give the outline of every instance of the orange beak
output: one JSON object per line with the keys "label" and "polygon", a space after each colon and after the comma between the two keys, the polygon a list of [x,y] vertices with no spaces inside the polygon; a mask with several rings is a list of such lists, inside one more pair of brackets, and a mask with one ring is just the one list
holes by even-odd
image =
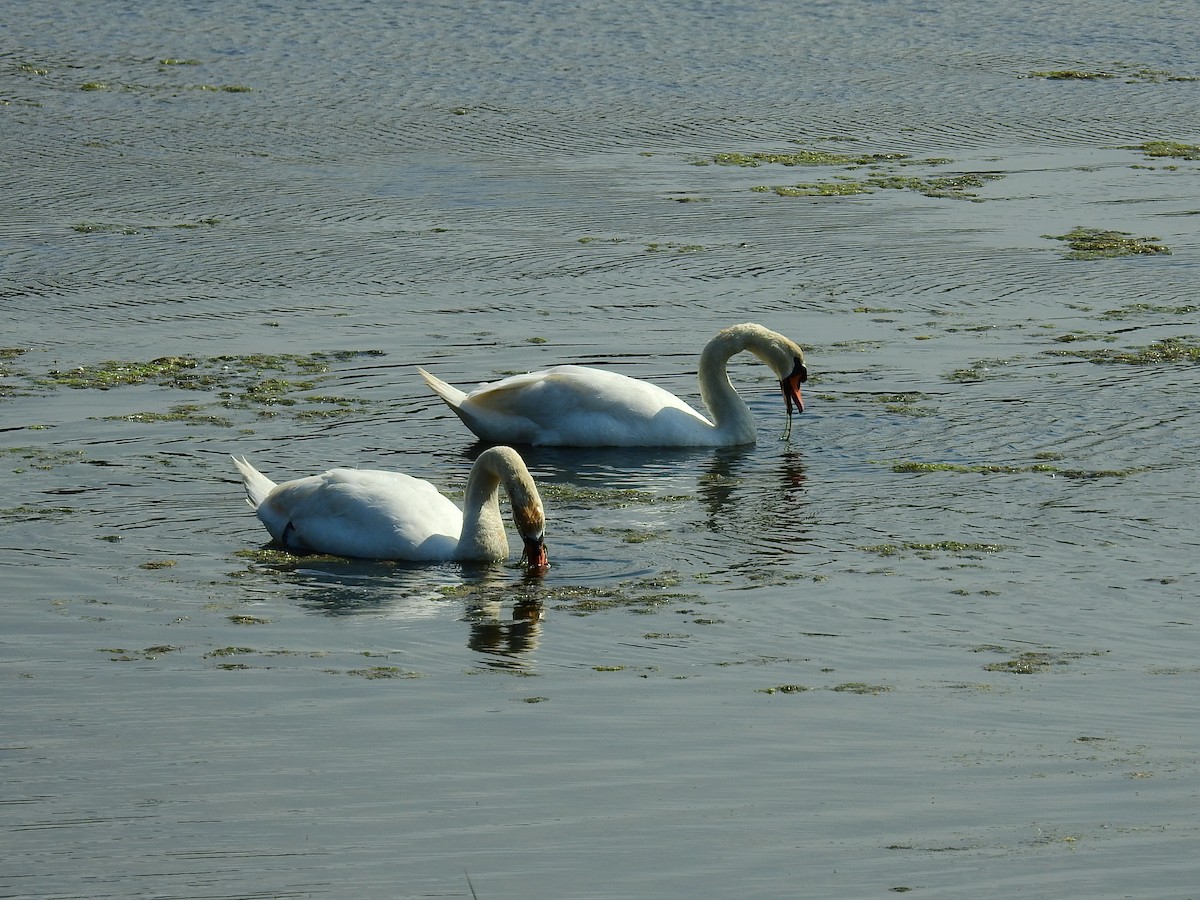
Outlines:
{"label": "orange beak", "polygon": [[545,544],[541,538],[524,538],[525,549],[524,558],[527,569],[530,573],[543,573],[549,566]]}
{"label": "orange beak", "polygon": [[802,413],[804,409],[800,385],[808,379],[807,369],[800,359],[796,359],[796,364],[792,371],[780,384],[786,402],[788,417],[792,415],[794,403],[797,412]]}

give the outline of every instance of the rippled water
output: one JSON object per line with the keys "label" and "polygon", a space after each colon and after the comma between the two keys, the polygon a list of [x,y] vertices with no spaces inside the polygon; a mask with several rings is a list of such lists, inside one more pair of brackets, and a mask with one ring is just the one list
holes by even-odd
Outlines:
{"label": "rippled water", "polygon": [[[1186,3],[1049,5],[871,3],[487,4],[41,4],[10,10],[0,46],[0,292],[9,323],[0,361],[0,713],[0,897],[742,897],[1197,896],[1196,616],[1200,162],[1144,153],[1146,141],[1198,142],[1199,66]],[[342,464],[398,468],[461,491],[476,445],[416,377],[418,364],[461,386],[557,362],[603,363],[696,400],[695,358],[717,328],[750,319],[789,334],[809,353],[808,408],[784,443],[782,403],[763,366],[737,359],[730,370],[760,423],[757,446],[717,451],[524,451],[549,507],[550,574],[530,581],[518,569],[259,558],[266,534],[243,503],[228,455],[244,454],[277,480]],[[1153,238],[1171,253],[1073,261],[1057,239],[1079,225]],[[717,165],[717,154],[787,154],[802,150],[886,158],[826,166]],[[100,374],[172,356],[194,361],[100,390]],[[870,193],[782,197],[774,187],[855,183]],[[934,179],[963,177],[956,196],[925,196]],[[1066,71],[1112,77],[1049,79],[1032,73]]]}

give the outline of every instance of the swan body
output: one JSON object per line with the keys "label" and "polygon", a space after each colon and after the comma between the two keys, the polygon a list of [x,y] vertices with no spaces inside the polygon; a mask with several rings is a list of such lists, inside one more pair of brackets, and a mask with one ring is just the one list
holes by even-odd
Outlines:
{"label": "swan body", "polygon": [[288,550],[364,558],[418,561],[492,561],[506,559],[510,549],[499,506],[498,491],[502,483],[510,499],[514,521],[525,545],[525,558],[530,570],[545,568],[544,512],[538,491],[521,457],[509,447],[492,447],[476,458],[467,482],[464,513],[429,482],[398,472],[340,468],[276,485],[244,459],[233,458],[242,478],[248,501],[273,538]]}
{"label": "swan body", "polygon": [[804,410],[799,385],[808,379],[802,349],[793,341],[760,325],[749,323],[725,328],[708,342],[701,354],[698,375],[702,398],[712,417],[708,419],[678,397],[650,383],[610,371],[575,365],[563,365],[484,384],[467,393],[418,368],[426,383],[478,437],[488,442],[575,447],[606,446],[727,446],[754,443],[757,431],[749,408],[730,383],[727,373],[727,361],[739,352],[750,351],[775,372],[785,398],[790,427],[793,402],[800,413]]}

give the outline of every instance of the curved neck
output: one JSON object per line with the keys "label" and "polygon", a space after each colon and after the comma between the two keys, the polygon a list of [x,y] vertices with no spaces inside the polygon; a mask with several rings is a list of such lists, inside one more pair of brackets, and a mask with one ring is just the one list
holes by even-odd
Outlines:
{"label": "curved neck", "polygon": [[498,489],[501,482],[499,475],[488,466],[481,466],[477,460],[471,471],[466,488],[463,520],[457,555],[463,560],[481,560],[505,558],[508,553],[508,542],[500,510]]}
{"label": "curved neck", "polygon": [[727,363],[731,357],[746,349],[754,333],[746,326],[734,326],[718,333],[704,348],[700,356],[698,377],[701,396],[711,415],[715,427],[721,432],[735,435],[740,443],[754,441],[756,431],[751,411],[730,382],[727,372]]}
{"label": "curved neck", "polygon": [[496,560],[508,557],[509,547],[499,503],[499,488],[502,483],[509,497],[515,519],[522,534],[536,527],[530,516],[542,516],[540,497],[523,462],[515,451],[506,447],[492,447],[479,456],[472,468],[466,487],[463,522],[457,556],[465,560]]}

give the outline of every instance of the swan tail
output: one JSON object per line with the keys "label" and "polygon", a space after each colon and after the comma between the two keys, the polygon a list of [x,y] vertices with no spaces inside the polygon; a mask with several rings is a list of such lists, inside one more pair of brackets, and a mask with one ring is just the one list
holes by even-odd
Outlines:
{"label": "swan tail", "polygon": [[492,386],[485,385],[478,391],[470,395],[418,367],[420,373],[428,385],[475,435],[485,441],[512,443],[530,443],[534,438],[537,429],[522,415],[495,409],[487,403],[493,393],[482,389]]}
{"label": "swan tail", "polygon": [[234,463],[237,467],[242,477],[244,486],[247,496],[247,503],[253,508],[257,510],[270,493],[277,485],[256,469],[244,458],[232,457]]}
{"label": "swan tail", "polygon": [[419,366],[417,370],[427,384],[448,406],[457,411],[468,395],[463,391],[438,378]]}

